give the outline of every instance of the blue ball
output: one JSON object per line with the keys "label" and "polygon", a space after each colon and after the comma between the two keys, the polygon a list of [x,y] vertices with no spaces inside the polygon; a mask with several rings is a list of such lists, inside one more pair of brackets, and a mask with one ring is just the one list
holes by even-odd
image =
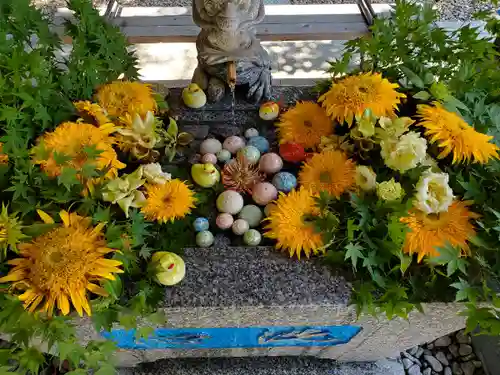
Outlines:
{"label": "blue ball", "polygon": [[207,231],[209,228],[209,220],[203,217],[199,217],[197,218],[196,218],[193,224],[193,226],[196,232],[198,232]]}
{"label": "blue ball", "polygon": [[292,174],[288,172],[279,172],[274,176],[272,180],[272,184],[276,187],[277,190],[287,193],[294,189],[297,185],[297,181],[296,177]]}
{"label": "blue ball", "polygon": [[247,146],[253,146],[257,148],[260,152],[261,154],[269,151],[270,145],[269,146],[269,141],[265,138],[261,136],[254,136],[249,139],[247,143]]}

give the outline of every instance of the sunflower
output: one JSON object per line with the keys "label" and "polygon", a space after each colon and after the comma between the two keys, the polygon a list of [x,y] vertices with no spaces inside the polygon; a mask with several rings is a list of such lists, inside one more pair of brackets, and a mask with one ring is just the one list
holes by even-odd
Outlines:
{"label": "sunflower", "polygon": [[[84,123],[65,122],[57,127],[53,132],[45,133],[39,140],[39,145],[35,150],[34,162],[40,165],[42,169],[51,177],[55,177],[61,175],[63,167],[71,167],[77,170],[81,170],[88,160],[88,148],[94,148],[101,153],[96,156],[95,163],[96,170],[107,171],[105,178],[116,178],[118,173],[116,169],[121,169],[126,166],[119,161],[117,155],[112,146],[114,139],[108,135],[115,130],[111,123],[100,127]],[[64,158],[69,158],[65,162]]]}
{"label": "sunflower", "polygon": [[150,85],[138,82],[120,81],[116,81],[102,86],[97,90],[96,96],[96,100],[101,107],[105,108],[109,115],[115,117],[121,117],[128,113],[132,115],[136,113],[143,117],[147,114],[148,111],[154,112],[157,108],[157,103],[155,99]]}
{"label": "sunflower", "polygon": [[473,224],[469,220],[476,219],[480,216],[468,209],[470,202],[462,201],[454,201],[447,211],[437,214],[431,214],[427,215],[421,211],[417,210],[412,210],[409,215],[400,219],[401,222],[406,224],[410,230],[406,235],[403,250],[410,254],[417,253],[419,262],[426,256],[439,256],[438,248],[444,246],[448,243],[461,249],[466,255],[469,251],[467,240],[476,234]]}
{"label": "sunflower", "polygon": [[176,219],[185,217],[195,206],[195,201],[194,192],[183,182],[178,179],[168,180],[165,184],[146,185],[146,194],[147,198],[145,203],[141,210],[148,220],[155,220],[161,223],[165,223],[170,220],[172,222]]}
{"label": "sunflower", "polygon": [[333,132],[333,126],[332,122],[324,110],[317,104],[313,102],[298,102],[295,106],[286,112],[281,116],[280,121],[277,125],[280,144],[292,142],[301,144],[305,148],[313,148],[320,144],[322,136],[330,136]]}
{"label": "sunflower", "polygon": [[28,311],[40,310],[51,316],[56,305],[63,315],[68,315],[70,311],[70,300],[80,317],[84,311],[91,316],[91,311],[88,299],[87,291],[102,296],[107,296],[107,292],[97,284],[104,279],[115,280],[114,273],[124,273],[119,267],[123,264],[119,261],[105,258],[105,255],[116,250],[108,248],[102,231],[104,224],[99,224],[93,228],[91,218],[83,217],[63,210],[59,214],[63,224],[55,224],[53,218],[43,211],[38,211],[40,216],[45,223],[54,225],[53,229],[33,239],[28,243],[24,243],[18,246],[21,257],[6,262],[13,266],[8,275],[0,279],[0,283],[13,282],[13,288],[25,291],[19,297]]}
{"label": "sunflower", "polygon": [[306,188],[316,193],[320,193],[321,191],[325,191],[338,198],[346,191],[349,190],[355,186],[356,172],[356,166],[354,162],[348,158],[343,152],[336,150],[327,150],[313,155],[302,167],[299,173],[299,183]]}
{"label": "sunflower", "polygon": [[490,142],[494,137],[476,131],[473,127],[468,124],[456,113],[447,111],[440,103],[434,101],[433,106],[427,105],[418,105],[418,115],[423,119],[418,125],[422,126],[426,129],[425,135],[429,137],[430,143],[436,143],[443,149],[437,158],[443,158],[453,153],[453,164],[465,161],[478,162],[482,164],[486,163],[492,158],[498,158],[498,147],[494,144]]}
{"label": "sunflower", "polygon": [[326,109],[328,115],[341,124],[345,121],[351,126],[355,117],[363,115],[366,109],[370,109],[373,116],[380,117],[393,117],[395,109],[405,95],[396,91],[399,85],[391,83],[379,73],[366,73],[362,74],[349,76],[333,83],[329,91],[320,97],[319,100]]}
{"label": "sunflower", "polygon": [[321,233],[316,232],[312,223],[309,222],[311,216],[319,215],[319,209],[316,205],[313,193],[306,189],[302,188],[299,190],[294,190],[287,195],[281,193],[277,200],[273,203],[273,207],[265,221],[269,223],[264,227],[267,231],[264,235],[269,238],[277,240],[277,248],[283,251],[287,251],[291,257],[296,254],[299,260],[302,252],[309,258],[312,252],[315,255],[324,252]]}
{"label": "sunflower", "polygon": [[90,101],[79,101],[73,103],[78,112],[79,116],[86,122],[91,123],[98,125],[104,125],[110,123],[110,119],[107,117],[107,113],[102,107],[95,103],[91,103]]}
{"label": "sunflower", "polygon": [[8,155],[3,153],[3,144],[4,143],[0,142],[0,165],[7,165],[8,163],[9,158]]}

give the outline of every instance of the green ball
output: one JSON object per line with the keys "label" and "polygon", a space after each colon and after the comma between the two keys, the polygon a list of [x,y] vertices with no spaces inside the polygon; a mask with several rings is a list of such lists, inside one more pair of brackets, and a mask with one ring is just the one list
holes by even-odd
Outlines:
{"label": "green ball", "polygon": [[196,244],[200,247],[210,247],[214,242],[214,238],[213,234],[210,231],[206,230],[204,231],[198,232],[196,236]]}
{"label": "green ball", "polygon": [[250,246],[256,246],[260,244],[262,238],[261,233],[254,229],[251,229],[244,233],[243,237],[244,243]]}
{"label": "green ball", "polygon": [[254,205],[247,205],[242,208],[242,209],[238,217],[241,219],[243,219],[249,223],[250,228],[252,228],[257,227],[260,223],[263,217],[263,214],[261,210],[258,206]]}

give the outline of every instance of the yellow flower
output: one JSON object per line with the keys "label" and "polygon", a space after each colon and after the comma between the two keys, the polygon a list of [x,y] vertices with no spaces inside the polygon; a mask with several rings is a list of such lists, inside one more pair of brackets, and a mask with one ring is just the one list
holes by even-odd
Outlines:
{"label": "yellow flower", "polygon": [[143,117],[150,111],[153,112],[157,109],[157,103],[153,96],[153,92],[150,85],[138,82],[122,81],[116,81],[99,87],[96,94],[96,100],[101,107],[105,108],[109,115],[115,117],[121,117],[128,113],[132,115],[136,113]]}
{"label": "yellow flower", "polygon": [[454,198],[452,189],[449,185],[449,175],[446,173],[434,173],[428,170],[423,172],[416,186],[417,191],[416,196],[415,207],[427,214],[435,213],[446,212],[452,203]]}
{"label": "yellow flower", "polygon": [[377,184],[376,181],[376,175],[372,168],[367,166],[361,165],[356,166],[356,178],[355,176],[356,185],[360,187],[363,191],[370,191],[375,189]]}
{"label": "yellow flower", "polygon": [[434,257],[439,255],[438,248],[445,246],[448,243],[452,246],[461,248],[463,254],[469,254],[469,248],[467,240],[476,234],[473,224],[469,220],[476,219],[480,216],[468,209],[470,202],[460,201],[455,201],[449,208],[447,212],[427,215],[421,211],[416,210],[411,211],[408,216],[400,219],[401,222],[406,224],[410,230],[406,235],[403,251],[410,254],[417,253],[419,262],[426,256]]}
{"label": "yellow flower", "polygon": [[381,150],[381,155],[386,165],[390,168],[403,173],[408,170],[416,167],[426,159],[427,143],[425,139],[415,132],[408,132],[400,137],[399,139],[388,139],[380,142]]}
{"label": "yellow flower", "polygon": [[195,201],[194,192],[183,182],[178,179],[174,179],[165,182],[164,184],[145,185],[147,190],[146,194],[147,198],[145,203],[141,210],[148,220],[155,220],[161,223],[165,223],[170,220],[172,222],[176,219],[182,218],[189,214],[191,209],[195,207]]}
{"label": "yellow flower", "polygon": [[386,117],[380,117],[379,122],[380,128],[376,129],[376,136],[381,140],[385,140],[394,139],[398,138],[408,131],[410,125],[412,125],[415,121],[408,117],[400,117],[393,119]]}
{"label": "yellow flower", "polygon": [[78,112],[80,117],[87,123],[91,123],[97,125],[104,125],[110,123],[110,119],[108,118],[105,110],[97,104],[89,101],[79,101],[73,103]]}
{"label": "yellow flower", "polygon": [[460,116],[455,113],[447,111],[440,103],[435,102],[433,106],[427,105],[418,105],[418,115],[423,119],[418,125],[422,126],[426,128],[425,135],[429,138],[430,144],[437,143],[442,150],[437,158],[443,158],[453,153],[453,158],[452,163],[469,162],[478,162],[482,164],[486,163],[493,158],[498,158],[498,147],[494,144],[490,142],[494,137],[478,132],[465,122]]}
{"label": "yellow flower", "polygon": [[310,217],[319,215],[319,210],[315,203],[314,196],[311,191],[303,188],[299,190],[294,190],[287,195],[282,193],[274,203],[273,207],[268,216],[265,220],[269,223],[264,227],[267,231],[264,235],[269,238],[277,240],[276,248],[288,252],[290,257],[296,255],[299,260],[302,252],[309,258],[311,253],[315,255],[324,253],[322,236],[314,228],[313,223],[310,222]]}
{"label": "yellow flower", "polygon": [[298,102],[296,106],[287,111],[280,117],[280,121],[277,125],[279,138],[281,144],[290,142],[299,143],[305,148],[313,148],[320,144],[322,136],[330,136],[333,132],[333,126],[331,121],[324,110],[317,104],[313,102]]}
{"label": "yellow flower", "polygon": [[302,167],[299,173],[299,183],[305,188],[310,190],[314,193],[318,193],[325,191],[338,198],[346,191],[354,187],[355,183],[356,169],[355,163],[351,160],[341,151],[326,151],[313,155]]}
{"label": "yellow flower", "polygon": [[3,144],[4,143],[0,142],[0,165],[7,165],[9,160],[9,159],[8,155],[4,154],[3,151]]}
{"label": "yellow flower", "polygon": [[328,115],[341,124],[345,121],[351,127],[355,117],[363,115],[366,109],[369,109],[374,116],[379,117],[385,116],[388,117],[394,117],[394,110],[405,95],[394,90],[400,86],[391,83],[378,73],[365,73],[363,74],[348,76],[333,83],[329,91],[320,97],[319,100],[326,109]]}
{"label": "yellow flower", "polygon": [[[94,159],[96,170],[107,171],[106,178],[116,178],[118,173],[117,170],[125,167],[125,165],[119,161],[117,155],[112,146],[114,139],[108,135],[115,129],[109,124],[99,127],[84,123],[65,122],[57,127],[53,132],[45,133],[39,140],[40,153],[35,150],[34,162],[40,165],[42,170],[51,177],[59,176],[62,172],[62,167],[71,167],[77,170],[81,170],[88,161],[86,148],[93,147],[101,153]],[[56,160],[58,155],[63,157],[70,159],[60,164]]]}
{"label": "yellow flower", "polygon": [[370,110],[366,110],[363,114],[362,116],[357,116],[356,119],[358,125],[357,126],[358,131],[361,133],[364,138],[368,138],[373,136],[375,133],[375,125],[377,121],[377,117],[373,116]]}
{"label": "yellow flower", "polygon": [[405,193],[400,183],[396,182],[394,178],[390,179],[392,180],[381,182],[382,183],[377,183],[376,188],[377,196],[381,199],[385,201],[399,201],[404,197]]}
{"label": "yellow flower", "polygon": [[[30,242],[19,245],[21,257],[6,262],[13,266],[8,275],[0,279],[0,283],[13,282],[14,289],[19,289],[25,291],[18,298],[24,302],[24,307],[32,312],[38,309],[52,316],[55,305],[65,315],[69,314],[71,302],[81,317],[84,311],[91,316],[91,310],[88,300],[87,291],[107,297],[107,292],[97,284],[104,279],[115,280],[114,273],[124,273],[119,267],[122,263],[116,260],[106,259],[105,255],[116,250],[108,248],[104,236],[101,232],[104,224],[98,224],[95,228],[90,224],[92,219],[62,210],[59,215],[63,224],[56,225],[51,217],[43,211],[39,211],[39,215],[45,223],[56,226],[46,233],[34,238]],[[39,306],[44,302],[43,308]]]}
{"label": "yellow flower", "polygon": [[322,136],[319,144],[317,148],[320,152],[330,150],[338,150],[343,151],[347,153],[352,153],[354,150],[354,145],[349,142],[349,136],[347,135],[342,136],[334,135],[328,136]]}

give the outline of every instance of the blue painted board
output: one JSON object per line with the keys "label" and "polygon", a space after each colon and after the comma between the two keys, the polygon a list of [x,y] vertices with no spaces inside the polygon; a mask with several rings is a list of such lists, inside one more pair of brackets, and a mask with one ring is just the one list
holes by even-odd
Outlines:
{"label": "blue painted board", "polygon": [[241,327],[219,328],[158,328],[147,338],[136,338],[136,330],[114,329],[110,332],[102,331],[102,336],[115,342],[120,349],[177,349],[214,348],[244,348],[267,347],[297,346],[302,347],[325,346],[333,346],[347,343],[360,332],[361,327],[344,325],[345,326],[316,326],[272,327]]}

